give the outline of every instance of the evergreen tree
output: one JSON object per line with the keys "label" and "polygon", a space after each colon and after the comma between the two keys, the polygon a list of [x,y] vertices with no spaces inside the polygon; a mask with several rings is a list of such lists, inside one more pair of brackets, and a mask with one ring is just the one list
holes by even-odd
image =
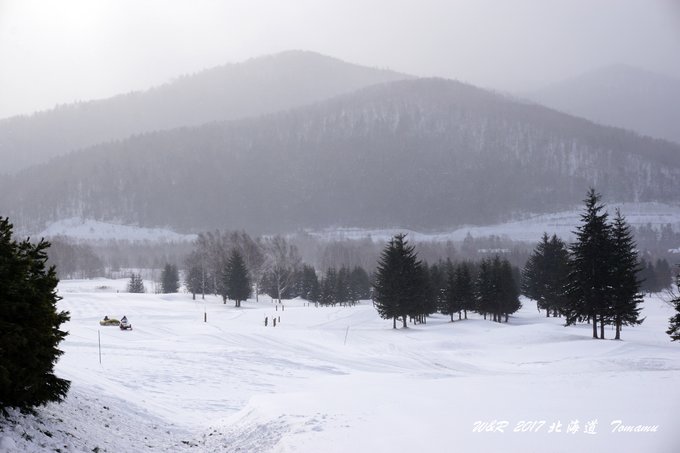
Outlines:
{"label": "evergreen tree", "polygon": [[476,283],[477,310],[484,315],[485,319],[488,313],[494,322],[501,322],[504,316],[507,323],[509,315],[517,311],[521,306],[519,299],[519,292],[512,267],[507,259],[501,260],[499,256],[496,256],[492,259],[484,259],[480,264],[479,274]]}
{"label": "evergreen tree", "polygon": [[611,305],[609,309],[609,316],[615,326],[616,331],[615,339],[620,339],[621,325],[637,325],[643,321],[638,317],[641,309],[637,306],[644,300],[640,290],[640,282],[637,276],[640,271],[636,246],[628,225],[618,209],[616,209],[616,214],[612,228],[613,252],[613,277]]}
{"label": "evergreen tree", "polygon": [[202,293],[204,298],[205,277],[204,272],[199,265],[190,265],[186,272],[185,285],[188,291],[192,293],[192,299],[194,300],[197,293]]}
{"label": "evergreen tree", "polygon": [[467,311],[473,311],[475,307],[475,300],[474,287],[471,266],[469,263],[463,262],[456,265],[455,276],[456,281],[455,285],[459,302],[459,309],[463,311],[464,315],[464,319],[467,319]]}
{"label": "evergreen tree", "polygon": [[403,234],[398,234],[392,238],[382,252],[379,261],[375,276],[373,299],[379,314],[383,319],[393,319],[393,328],[396,328],[396,321],[398,317],[402,318],[403,327],[407,328],[407,317],[413,313],[424,293],[423,288],[422,264],[418,259],[413,247],[408,244]]}
{"label": "evergreen tree", "polygon": [[178,270],[176,266],[171,264],[166,264],[162,272],[161,277],[161,287],[162,293],[166,294],[170,293],[174,293],[178,292],[179,288],[179,274]]}
{"label": "evergreen tree", "polygon": [[565,243],[554,235],[550,239],[545,232],[543,237],[530,256],[522,273],[522,292],[528,297],[537,301],[538,309],[546,309],[546,317],[550,316],[551,311],[555,317],[562,311],[565,303],[565,289],[567,285],[569,273],[569,253]]}
{"label": "evergreen tree", "polygon": [[494,266],[496,270],[497,280],[496,285],[498,293],[497,297],[498,303],[498,307],[497,312],[498,322],[500,322],[501,315],[505,317],[505,322],[508,322],[509,315],[514,313],[521,308],[521,304],[519,300],[519,290],[516,281],[513,269],[510,263],[507,259],[501,260],[497,257],[494,261]]}
{"label": "evergreen tree", "polygon": [[488,314],[492,313],[494,310],[495,289],[493,283],[494,281],[492,273],[491,259],[485,258],[479,264],[478,274],[475,283],[475,311],[483,315],[484,319],[486,319]]}
{"label": "evergreen tree", "polygon": [[454,322],[454,314],[458,312],[460,317],[460,312],[463,308],[460,302],[456,267],[449,261],[446,262],[446,276],[444,288],[439,306],[441,314],[450,315],[450,321]]}
{"label": "evergreen tree", "polygon": [[309,301],[318,303],[320,294],[320,288],[319,281],[314,268],[308,265],[303,265],[301,272],[300,283],[300,296]]}
{"label": "evergreen tree", "polygon": [[678,292],[675,297],[671,302],[673,304],[676,311],[675,315],[670,318],[669,323],[669,329],[665,332],[671,337],[671,341],[680,341],[680,271],[676,277],[676,288]]}
{"label": "evergreen tree", "polygon": [[441,262],[428,267],[424,262],[424,271],[427,267],[427,278],[425,284],[425,300],[423,306],[423,321],[426,322],[426,317],[436,312],[440,305],[440,301],[443,295],[446,284],[447,272],[446,265]]}
{"label": "evergreen tree", "polygon": [[658,291],[662,291],[671,288],[673,281],[672,276],[672,272],[669,263],[664,259],[658,258],[655,264],[655,274]]}
{"label": "evergreen tree", "polygon": [[569,281],[567,288],[567,299],[565,308],[566,326],[587,320],[592,321],[593,338],[598,338],[597,323],[600,322],[600,337],[604,339],[604,325],[612,296],[611,292],[613,260],[612,230],[607,221],[608,216],[600,202],[600,195],[590,188],[585,201],[586,206],[585,211],[581,216],[581,223],[576,232],[576,240],[571,247],[571,255]]}
{"label": "evergreen tree", "polygon": [[63,399],[69,388],[71,382],[54,376],[53,365],[62,353],[57,347],[67,334],[59,329],[60,325],[69,320],[68,312],[59,312],[56,305],[59,298],[56,293],[57,279],[54,266],[46,268],[48,242],[42,241],[32,245],[28,240],[18,243],[12,239],[12,226],[7,218],[0,218],[0,333],[0,410],[10,407],[28,408]]}
{"label": "evergreen tree", "polygon": [[641,290],[649,294],[653,293],[658,291],[658,286],[656,280],[656,273],[652,262],[648,262],[643,258],[640,263],[640,271],[639,269],[638,277],[641,282]]}
{"label": "evergreen tree", "polygon": [[130,293],[145,293],[146,291],[141,274],[132,273],[129,281],[127,287],[127,291]]}
{"label": "evergreen tree", "polygon": [[370,293],[371,285],[368,273],[361,267],[357,266],[352,269],[349,278],[349,291],[350,299],[353,303],[370,298]]}
{"label": "evergreen tree", "polygon": [[241,254],[237,249],[233,249],[231,253],[226,267],[225,292],[226,297],[235,301],[235,307],[240,307],[242,301],[247,299],[250,295],[251,291],[251,286],[250,277],[243,258]]}
{"label": "evergreen tree", "polygon": [[349,295],[349,279],[350,273],[349,269],[345,267],[341,267],[336,275],[335,286],[335,300],[337,303],[344,304],[348,302],[350,298]]}
{"label": "evergreen tree", "polygon": [[324,305],[335,305],[337,302],[336,289],[337,291],[337,272],[335,268],[329,268],[326,272],[322,279],[321,285],[320,298],[320,303]]}

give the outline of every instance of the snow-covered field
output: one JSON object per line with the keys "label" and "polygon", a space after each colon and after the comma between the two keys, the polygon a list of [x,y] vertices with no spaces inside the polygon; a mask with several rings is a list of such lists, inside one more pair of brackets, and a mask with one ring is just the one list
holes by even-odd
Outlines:
{"label": "snow-covered field", "polygon": [[44,230],[30,236],[39,237],[49,237],[62,236],[77,240],[92,241],[122,240],[127,241],[172,242],[190,242],[195,240],[197,236],[192,234],[179,234],[169,229],[155,228],[149,228],[127,225],[103,222],[91,219],[69,218],[50,223]]}
{"label": "snow-covered field", "polygon": [[[299,300],[287,301],[276,311],[270,299],[246,302],[240,310],[214,297],[193,301],[190,295],[123,294],[126,280],[62,281],[60,307],[71,312],[70,335],[61,345],[65,353],[56,367],[57,374],[73,381],[67,401],[39,409],[37,417],[13,413],[9,421],[0,422],[0,451],[216,452],[229,451],[254,452],[584,452],[680,452],[677,416],[680,399],[680,344],[672,344],[664,332],[672,309],[657,296],[646,298],[643,325],[623,330],[623,341],[592,341],[589,325],[564,328],[559,319],[545,319],[530,301],[508,324],[495,324],[472,315],[470,320],[450,323],[442,315],[429,318],[428,324],[393,331],[390,321],[380,320],[369,301],[355,307],[314,308]],[[98,320],[106,314],[116,317],[127,315],[133,325],[132,332],[98,326]],[[614,426],[656,426],[655,432],[613,432]],[[495,422],[495,432],[475,432],[480,422]],[[271,327],[272,316],[281,317],[277,327]],[[98,331],[101,335],[101,365],[98,353]],[[263,326],[267,315],[271,325]]]}

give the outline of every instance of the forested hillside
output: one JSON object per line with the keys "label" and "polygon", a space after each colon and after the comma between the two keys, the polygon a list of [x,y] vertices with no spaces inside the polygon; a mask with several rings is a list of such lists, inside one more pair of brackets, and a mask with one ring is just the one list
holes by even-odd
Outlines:
{"label": "forested hillside", "polygon": [[590,185],[614,201],[676,201],[680,185],[680,145],[644,138],[627,131],[601,126],[535,105],[524,104],[459,82],[440,79],[418,79],[375,86],[306,107],[257,118],[148,134],[78,152],[4,179],[0,188],[0,208],[24,228],[41,228],[45,222],[74,216],[149,226],[169,226],[182,231],[198,231],[213,228],[244,228],[253,233],[280,232],[331,225],[372,227],[389,226],[426,229],[502,220],[523,212],[545,212],[578,205]]}

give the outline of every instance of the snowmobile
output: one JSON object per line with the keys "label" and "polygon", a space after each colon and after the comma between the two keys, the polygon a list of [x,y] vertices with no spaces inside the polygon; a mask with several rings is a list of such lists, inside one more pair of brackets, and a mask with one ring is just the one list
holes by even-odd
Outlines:
{"label": "snowmobile", "polygon": [[121,319],[119,326],[121,330],[132,330],[132,327],[131,322],[130,324],[125,316]]}
{"label": "snowmobile", "polygon": [[102,326],[118,326],[120,325],[120,321],[116,319],[107,317],[106,315],[101,321],[100,319],[99,324]]}

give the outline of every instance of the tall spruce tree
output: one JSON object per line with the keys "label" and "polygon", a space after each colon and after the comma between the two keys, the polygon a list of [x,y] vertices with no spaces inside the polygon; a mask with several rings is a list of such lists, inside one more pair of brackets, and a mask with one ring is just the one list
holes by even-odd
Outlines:
{"label": "tall spruce tree", "polygon": [[413,246],[409,245],[404,234],[398,234],[392,238],[382,252],[379,261],[375,276],[373,299],[379,314],[383,319],[393,319],[393,328],[396,328],[396,320],[401,316],[403,328],[407,328],[407,317],[414,312],[424,294],[422,268],[422,263],[418,259]]}
{"label": "tall spruce tree", "polygon": [[337,287],[337,269],[330,267],[326,272],[321,281],[320,298],[319,302],[323,305],[334,305],[338,302],[336,293]]}
{"label": "tall spruce tree", "polygon": [[172,264],[166,264],[161,274],[161,287],[162,293],[166,294],[171,293],[176,293],[179,289],[179,274],[178,270],[176,266]]}
{"label": "tall spruce tree", "polygon": [[571,247],[571,253],[569,283],[567,287],[567,298],[565,306],[566,325],[570,325],[588,320],[592,321],[593,338],[598,338],[597,323],[600,322],[600,338],[604,338],[604,325],[611,301],[612,294],[611,290],[614,254],[612,236],[612,229],[607,220],[609,215],[604,210],[604,205],[600,203],[601,196],[591,188],[585,200],[585,211],[581,216],[581,225],[577,226],[576,240]]}
{"label": "tall spruce tree", "polygon": [[368,273],[361,267],[357,266],[352,269],[349,278],[349,290],[350,300],[355,303],[361,300],[370,298],[370,291],[371,285]]}
{"label": "tall spruce tree", "polygon": [[494,265],[497,275],[497,283],[496,283],[498,295],[497,294],[498,304],[498,322],[500,322],[500,317],[504,316],[506,322],[508,322],[509,315],[514,313],[522,307],[519,298],[519,291],[511,264],[507,259],[500,260],[498,257],[494,261]]}
{"label": "tall spruce tree", "polygon": [[347,267],[343,266],[339,270],[336,275],[335,286],[335,298],[336,302],[342,305],[347,304],[350,300],[349,282],[350,278],[350,271]]}
{"label": "tall spruce tree", "polygon": [[440,301],[440,313],[450,316],[450,321],[454,322],[454,314],[458,312],[460,320],[460,313],[463,309],[460,301],[457,274],[457,268],[449,261],[447,260],[444,287]]}
{"label": "tall spruce tree", "polygon": [[538,308],[546,310],[546,317],[550,316],[551,311],[555,317],[562,312],[565,302],[565,292],[569,275],[569,253],[565,243],[554,234],[551,238],[545,233],[527,261],[522,273],[522,292],[528,297],[537,301]]}
{"label": "tall spruce tree", "polygon": [[315,269],[311,266],[306,264],[302,266],[300,281],[300,295],[305,299],[312,302],[318,302],[320,294],[320,287],[318,278]]}
{"label": "tall spruce tree", "polygon": [[472,274],[471,263],[465,262],[461,262],[456,265],[455,273],[456,287],[460,305],[460,309],[463,311],[464,319],[467,319],[467,312],[475,310],[475,299],[473,278]]}
{"label": "tall spruce tree", "polygon": [[237,249],[233,249],[227,262],[225,280],[225,293],[226,297],[235,301],[235,307],[240,307],[242,301],[249,298],[251,291],[251,283],[249,273],[242,255]]}
{"label": "tall spruce tree", "polygon": [[494,312],[495,291],[493,274],[492,269],[492,263],[490,259],[484,258],[479,264],[478,273],[475,282],[475,311],[483,315],[484,319],[486,319],[488,315]]}
{"label": "tall spruce tree", "polygon": [[19,243],[12,239],[12,225],[7,218],[0,218],[0,411],[12,406],[24,409],[63,399],[71,383],[54,375],[54,364],[62,352],[57,346],[68,334],[58,328],[68,320],[70,315],[64,311],[57,311],[57,300],[56,287],[58,282],[54,266],[46,268],[48,243],[42,240],[35,245],[26,240]]}
{"label": "tall spruce tree", "polygon": [[612,266],[613,278],[611,304],[608,308],[609,316],[616,328],[615,339],[620,339],[621,325],[639,325],[643,320],[639,317],[641,308],[637,307],[644,300],[640,290],[640,282],[637,277],[640,270],[636,246],[629,227],[619,209],[616,209],[616,215],[612,226],[613,258]]}
{"label": "tall spruce tree", "polygon": [[671,337],[671,341],[680,341],[680,270],[676,276],[676,288],[677,292],[674,298],[671,302],[675,308],[676,312],[669,320],[669,329],[665,332]]}

